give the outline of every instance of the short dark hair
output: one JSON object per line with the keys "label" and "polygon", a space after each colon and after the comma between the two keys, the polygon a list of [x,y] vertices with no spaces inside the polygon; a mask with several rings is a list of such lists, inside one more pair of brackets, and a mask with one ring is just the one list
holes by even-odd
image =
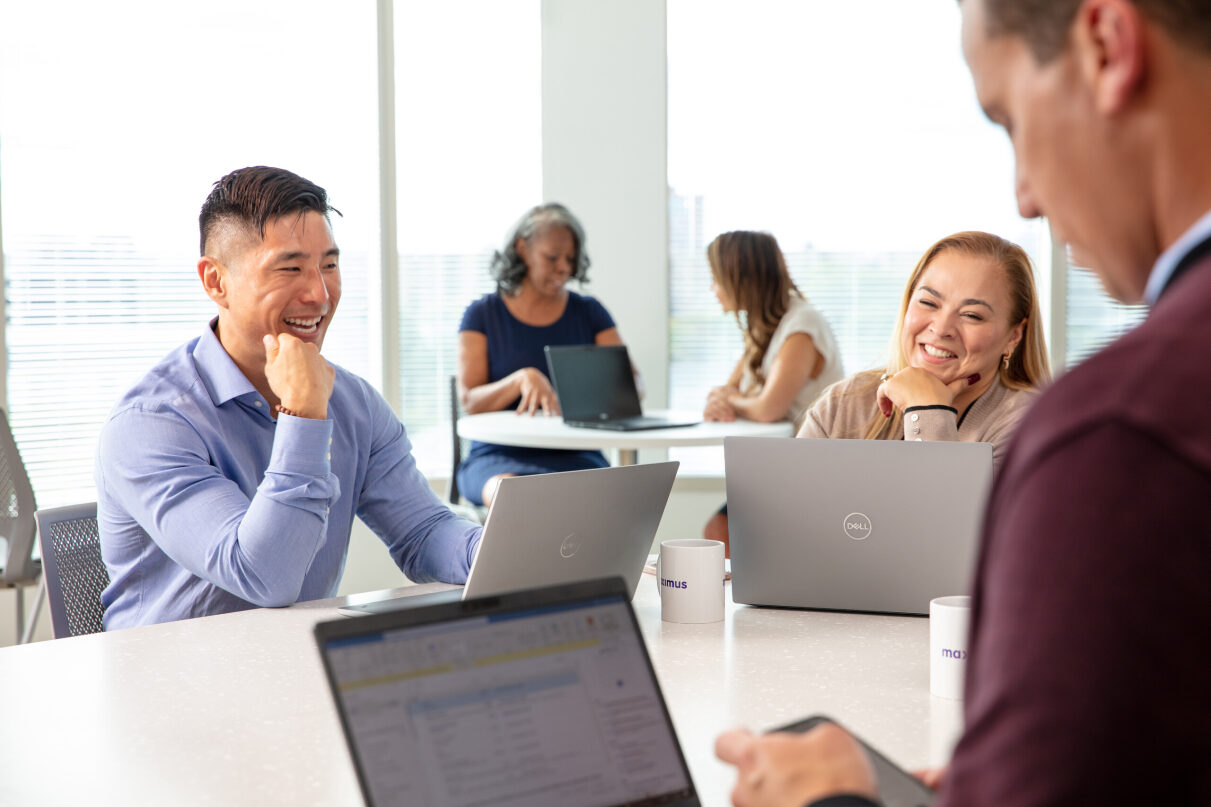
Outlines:
{"label": "short dark hair", "polygon": [[213,188],[203,205],[199,217],[201,254],[206,254],[207,239],[222,225],[232,224],[256,233],[263,239],[268,222],[283,216],[311,211],[319,212],[328,220],[330,212],[341,213],[329,204],[325,189],[306,179],[284,169],[264,166],[255,166],[235,170],[215,182]]}
{"label": "short dark hair", "polygon": [[516,244],[518,238],[530,244],[531,239],[553,227],[560,226],[570,231],[575,242],[576,258],[570,278],[583,283],[587,282],[587,272],[591,262],[585,250],[585,231],[577,217],[564,205],[553,202],[536,206],[527,211],[511,230],[502,250],[495,252],[489,270],[501,293],[512,295],[518,290],[528,270],[517,251]]}
{"label": "short dark hair", "polygon": [[[1064,49],[1068,33],[1082,0],[984,0],[988,36],[1012,34],[1022,37],[1039,63],[1044,64],[1058,56]],[[1166,29],[1172,37],[1204,52],[1211,52],[1211,0],[1130,0],[1144,15]]]}

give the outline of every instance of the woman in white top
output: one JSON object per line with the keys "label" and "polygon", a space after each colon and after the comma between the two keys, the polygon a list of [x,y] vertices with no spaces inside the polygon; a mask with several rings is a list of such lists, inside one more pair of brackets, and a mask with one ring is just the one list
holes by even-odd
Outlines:
{"label": "woman in white top", "polygon": [[[718,235],[706,249],[713,280],[712,287],[725,312],[733,313],[744,336],[745,349],[727,383],[710,391],[703,414],[706,420],[731,421],[740,418],[763,422],[791,421],[797,430],[806,411],[825,388],[844,377],[836,341],[828,322],[799,291],[789,274],[784,257],[774,237],[763,232],[735,231]],[[727,542],[726,505],[707,522],[704,537]]]}

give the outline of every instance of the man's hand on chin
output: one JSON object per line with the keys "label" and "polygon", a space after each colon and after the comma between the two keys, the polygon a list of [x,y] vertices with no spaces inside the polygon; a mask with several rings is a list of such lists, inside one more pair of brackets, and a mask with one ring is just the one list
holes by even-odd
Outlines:
{"label": "man's hand on chin", "polygon": [[299,417],[322,420],[327,418],[327,405],[333,390],[335,370],[324,358],[315,344],[305,342],[290,334],[266,334],[263,338],[266,351],[265,375],[270,388],[279,400],[282,408]]}

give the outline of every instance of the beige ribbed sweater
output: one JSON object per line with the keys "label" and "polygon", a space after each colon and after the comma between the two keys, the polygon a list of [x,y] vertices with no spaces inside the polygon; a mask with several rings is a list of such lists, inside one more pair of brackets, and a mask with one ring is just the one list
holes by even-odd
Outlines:
{"label": "beige ribbed sweater", "polygon": [[[998,465],[1019,419],[1038,395],[1038,390],[1013,390],[1002,385],[998,376],[990,387],[958,417],[949,410],[941,409],[920,410],[904,414],[902,439],[930,441],[992,442],[994,465]],[[806,415],[798,437],[858,439],[864,436],[872,416],[879,412],[875,394],[878,384],[873,385],[861,373],[836,383],[825,390]]]}

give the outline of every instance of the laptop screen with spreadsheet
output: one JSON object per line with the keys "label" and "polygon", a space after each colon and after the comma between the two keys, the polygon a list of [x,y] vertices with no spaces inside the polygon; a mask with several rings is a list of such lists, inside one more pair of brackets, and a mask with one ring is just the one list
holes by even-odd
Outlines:
{"label": "laptop screen with spreadsheet", "polygon": [[512,806],[698,804],[622,581],[612,578],[605,589],[601,580],[317,625],[317,636],[367,800],[371,805],[477,805]]}

